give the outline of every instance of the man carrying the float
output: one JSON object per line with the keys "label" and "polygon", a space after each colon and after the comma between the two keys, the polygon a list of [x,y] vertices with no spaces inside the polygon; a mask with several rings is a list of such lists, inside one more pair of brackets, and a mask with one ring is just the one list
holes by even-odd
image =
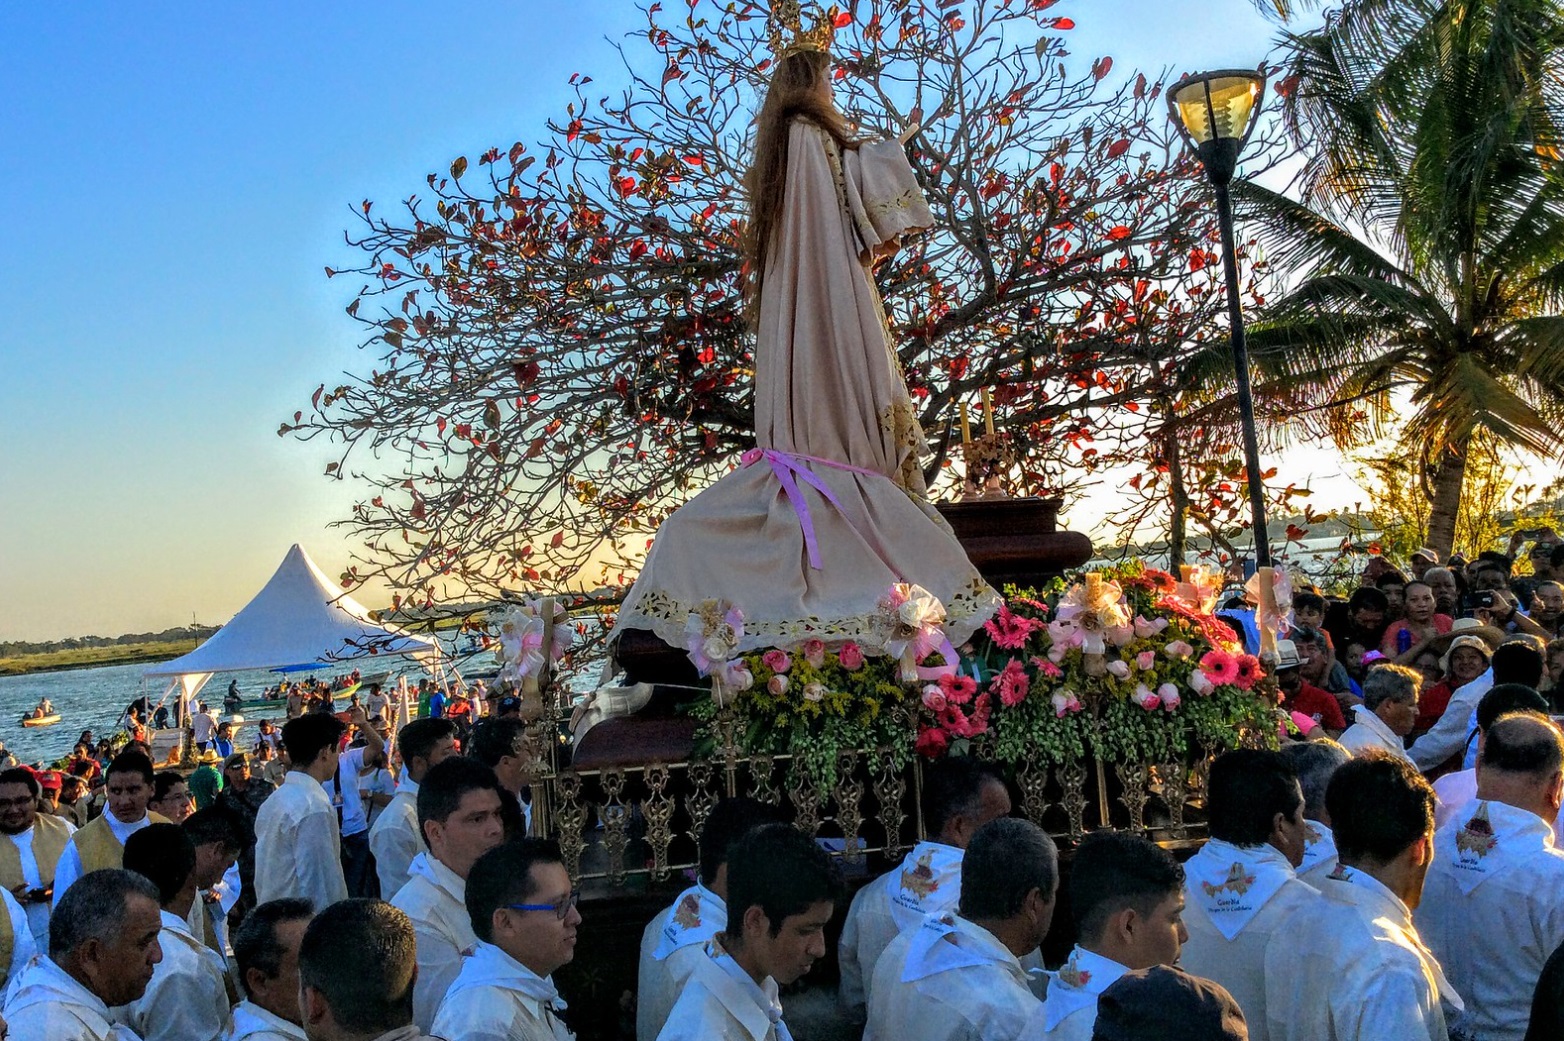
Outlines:
{"label": "man carrying the float", "polygon": [[955,913],[961,892],[961,870],[964,851],[972,836],[988,821],[1010,815],[1012,807],[1007,788],[998,773],[968,758],[949,758],[928,766],[924,772],[922,816],[932,838],[918,844],[899,866],[860,889],[852,903],[839,943],[841,981],[839,1001],[844,1011],[858,1023],[864,1019],[876,963],[899,933],[918,929],[929,914]]}

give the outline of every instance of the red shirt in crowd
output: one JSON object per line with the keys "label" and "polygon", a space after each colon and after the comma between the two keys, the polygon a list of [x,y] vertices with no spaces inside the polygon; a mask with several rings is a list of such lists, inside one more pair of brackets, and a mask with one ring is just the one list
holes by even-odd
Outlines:
{"label": "red shirt in crowd", "polygon": [[1290,711],[1295,711],[1315,719],[1326,729],[1339,732],[1346,729],[1346,722],[1337,699],[1331,694],[1304,681],[1296,695],[1283,704]]}
{"label": "red shirt in crowd", "polygon": [[1414,733],[1424,732],[1432,728],[1446,711],[1454,691],[1448,681],[1440,681],[1421,693],[1418,714],[1414,727]]}

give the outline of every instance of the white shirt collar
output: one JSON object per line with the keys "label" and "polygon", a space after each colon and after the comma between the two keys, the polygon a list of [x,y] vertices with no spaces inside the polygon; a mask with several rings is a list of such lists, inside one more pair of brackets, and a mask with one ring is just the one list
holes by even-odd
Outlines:
{"label": "white shirt collar", "polygon": [[234,1007],[231,1040],[244,1041],[250,1035],[267,1032],[276,1033],[291,1041],[306,1041],[306,1036],[301,1027],[279,1017],[249,1000],[244,1000]]}
{"label": "white shirt collar", "polygon": [[140,819],[132,823],[124,823],[111,812],[106,810],[102,815],[111,831],[119,841],[123,844],[126,838],[151,822],[145,811]]}
{"label": "white shirt collar", "polygon": [[465,881],[430,852],[426,850],[417,854],[409,864],[408,872],[410,877],[422,877],[455,898],[460,903],[465,903]]}
{"label": "white shirt collar", "polygon": [[405,793],[416,797],[419,790],[419,784],[411,778],[409,772],[404,769],[403,773],[397,784],[396,790],[398,794]]}
{"label": "white shirt collar", "polygon": [[1394,733],[1382,719],[1365,705],[1356,705],[1354,709],[1356,722],[1372,732],[1377,742],[1393,753],[1405,758],[1406,754],[1404,739]]}

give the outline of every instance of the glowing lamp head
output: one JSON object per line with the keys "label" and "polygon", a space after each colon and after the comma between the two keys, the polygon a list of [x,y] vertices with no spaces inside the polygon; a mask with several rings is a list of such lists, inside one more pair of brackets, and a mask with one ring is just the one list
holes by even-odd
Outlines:
{"label": "glowing lamp head", "polygon": [[1261,72],[1245,70],[1222,70],[1184,77],[1170,87],[1167,94],[1171,116],[1185,142],[1201,159],[1214,183],[1225,184],[1231,179],[1237,159],[1254,127],[1264,94],[1265,77]]}

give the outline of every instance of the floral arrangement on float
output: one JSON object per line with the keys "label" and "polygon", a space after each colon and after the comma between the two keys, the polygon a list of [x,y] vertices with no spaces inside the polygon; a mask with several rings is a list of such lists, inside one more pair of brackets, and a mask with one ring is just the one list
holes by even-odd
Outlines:
{"label": "floral arrangement on float", "polygon": [[1234,633],[1211,613],[1220,586],[1217,577],[1192,568],[1181,578],[1131,562],[1036,590],[1007,589],[999,612],[958,649],[944,636],[944,605],[919,586],[895,585],[883,596],[874,630],[860,643],[805,640],[790,647],[740,654],[743,612],[732,604],[711,601],[689,617],[690,658],[713,682],[713,695],[690,706],[710,747],[712,722],[725,710],[737,723],[737,743],[746,754],[793,755],[817,784],[833,786],[840,751],[890,748],[901,766],[915,753],[931,759],[981,746],[984,754],[1005,763],[1164,762],[1183,759],[1196,749],[1223,751],[1247,740],[1274,740],[1276,711],[1259,686],[1264,673],[1258,659],[1244,652]]}

